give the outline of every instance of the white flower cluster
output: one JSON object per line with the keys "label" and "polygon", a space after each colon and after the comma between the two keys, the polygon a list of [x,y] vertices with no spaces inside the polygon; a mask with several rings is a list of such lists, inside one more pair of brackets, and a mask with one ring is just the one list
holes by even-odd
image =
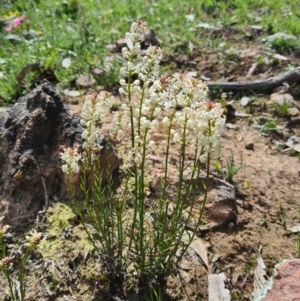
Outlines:
{"label": "white flower cluster", "polygon": [[111,95],[108,91],[103,91],[98,95],[91,95],[87,96],[81,112],[81,118],[80,122],[82,126],[86,127],[82,133],[83,144],[82,145],[83,151],[83,155],[79,154],[77,149],[72,149],[70,148],[64,149],[64,152],[60,154],[61,159],[65,164],[62,165],[62,170],[69,175],[72,173],[78,173],[80,168],[79,167],[79,162],[80,160],[84,161],[87,155],[92,163],[96,155],[98,156],[102,148],[102,147],[98,142],[100,137],[98,129],[99,129],[99,125],[105,116],[108,114],[111,103]]}
{"label": "white flower cluster", "polygon": [[[197,151],[200,161],[206,162],[208,157],[214,159],[219,156],[221,132],[225,122],[222,116],[223,110],[220,104],[207,101],[208,88],[205,83],[191,76],[182,74],[176,74],[172,77],[159,75],[159,64],[162,57],[161,48],[152,45],[146,50],[141,50],[141,43],[144,39],[146,24],[140,20],[131,25],[131,32],[126,34],[127,46],[122,49],[123,57],[127,60],[127,64],[120,70],[123,77],[120,81],[121,87],[119,91],[125,98],[119,110],[113,113],[113,121],[112,136],[116,143],[118,152],[123,162],[123,169],[127,170],[133,166],[142,167],[148,166],[147,154],[154,153],[165,154],[167,141],[180,145],[184,144],[192,151]],[[82,134],[84,151],[91,153],[102,148],[97,142],[99,137],[98,130],[99,123],[108,112],[111,102],[111,95],[107,92],[102,92],[97,96],[88,96],[81,112],[81,122],[86,128]]]}
{"label": "white flower cluster", "polygon": [[65,151],[59,154],[61,159],[65,164],[62,165],[62,168],[63,172],[68,174],[69,175],[72,173],[78,173],[79,171],[79,167],[78,163],[81,159],[81,154],[79,154],[76,148],[74,149],[68,148],[63,150]]}
{"label": "white flower cluster", "polygon": [[[115,139],[124,146],[119,148],[125,169],[134,165],[138,166],[142,163],[141,159],[143,147],[146,142],[148,152],[156,152],[166,145],[168,139],[177,144],[185,143],[193,151],[198,150],[200,162],[206,162],[209,154],[211,159],[219,157],[221,132],[224,125],[223,110],[219,104],[206,101],[208,89],[205,83],[189,75],[176,74],[172,77],[163,76],[159,77],[159,65],[162,55],[160,48],[151,46],[145,51],[141,50],[140,43],[143,39],[142,33],[146,25],[140,21],[132,25],[131,32],[126,34],[127,41],[129,48],[124,48],[122,52],[127,64],[121,71],[125,78],[120,80],[121,87],[119,92],[128,98],[128,103],[123,103],[119,111],[114,113],[113,122],[114,126],[113,131]],[[139,77],[135,81],[131,82],[133,76]],[[133,140],[129,141],[133,134]],[[175,112],[179,107],[181,110]]]}
{"label": "white flower cluster", "polygon": [[27,242],[25,243],[25,247],[32,249],[36,247],[41,242],[42,238],[42,233],[40,233],[35,230],[34,230],[29,233],[31,235],[29,235],[25,237]]}
{"label": "white flower cluster", "polygon": [[207,99],[208,89],[205,83],[189,75],[179,74],[175,74],[169,81],[169,85],[167,91],[167,97],[161,99],[160,104],[169,107],[191,107],[195,109],[201,105],[203,101]]}
{"label": "white flower cluster", "polygon": [[126,33],[125,37],[127,44],[128,48],[124,47],[122,50],[123,57],[128,60],[131,60],[132,58],[140,55],[141,48],[141,44],[140,44],[144,39],[144,34],[146,27],[146,22],[141,21],[137,21],[132,23],[130,33]]}
{"label": "white flower cluster", "polygon": [[[225,121],[222,117],[223,110],[219,104],[208,101],[204,101],[195,109],[191,107],[186,107],[181,111],[176,112],[173,122],[171,132],[174,143],[181,143],[185,140],[186,145],[188,145],[190,151],[195,152],[196,150],[202,163],[208,162],[207,161],[209,153],[211,159],[218,159],[221,145],[221,136]],[[184,124],[185,126],[185,135],[183,135],[184,131]]]}
{"label": "white flower cluster", "polygon": [[109,106],[110,108],[112,98],[110,93],[106,91],[102,91],[99,95],[93,95],[87,96],[81,112],[81,123],[86,129],[82,132],[82,137],[84,141],[82,147],[85,151],[93,155],[93,152],[98,152],[102,147],[98,144],[99,136],[99,131],[98,133],[99,124],[109,112]]}

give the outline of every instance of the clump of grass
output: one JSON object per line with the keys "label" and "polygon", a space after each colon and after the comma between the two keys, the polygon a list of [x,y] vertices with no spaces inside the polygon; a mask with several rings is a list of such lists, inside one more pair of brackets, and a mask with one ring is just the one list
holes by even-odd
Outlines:
{"label": "clump of grass", "polygon": [[243,163],[238,165],[236,165],[234,157],[232,151],[231,152],[231,157],[226,160],[226,167],[222,167],[220,161],[215,161],[215,169],[218,174],[224,177],[224,179],[230,183],[234,183],[234,179],[233,179],[244,165]]}
{"label": "clump of grass", "polygon": [[290,53],[296,49],[300,46],[298,41],[296,39],[280,38],[275,38],[271,43],[271,47],[277,52],[282,54],[289,53]]}
{"label": "clump of grass", "polygon": [[266,121],[265,124],[260,127],[260,131],[263,132],[268,133],[272,132],[276,132],[278,130],[277,128],[277,124],[276,120],[270,119]]}
{"label": "clump of grass", "polygon": [[288,102],[284,102],[283,104],[274,103],[273,102],[272,107],[275,111],[275,113],[279,115],[280,116],[281,116],[285,117],[290,115],[290,107],[291,107],[289,103]]}
{"label": "clump of grass", "polygon": [[[125,47],[121,50],[126,63],[121,69],[120,92],[123,98],[119,111],[113,112],[112,127],[109,144],[113,145],[122,161],[120,168],[121,176],[121,189],[113,190],[113,178],[102,169],[101,159],[103,146],[99,144],[99,125],[111,109],[112,97],[110,93],[103,91],[98,95],[88,96],[82,109],[81,122],[85,129],[82,134],[83,141],[81,154],[75,149],[66,149],[61,155],[63,162],[63,171],[67,174],[70,184],[74,173],[81,172],[81,187],[84,197],[84,212],[80,207],[74,195],[75,208],[86,231],[95,248],[99,252],[105,271],[105,279],[124,282],[129,275],[136,280],[136,287],[150,286],[152,292],[160,280],[172,273],[185,254],[196,233],[201,222],[204,208],[207,201],[210,167],[210,163],[218,158],[221,145],[221,134],[224,123],[223,110],[220,104],[207,101],[207,86],[201,81],[188,75],[176,74],[171,77],[159,75],[159,63],[162,56],[161,49],[153,45],[144,51],[140,48],[144,38],[145,22],[139,21],[133,23],[130,32],[125,35],[129,48]],[[163,175],[159,182],[161,189],[151,201],[151,206],[146,202],[151,178],[151,163],[148,158],[151,153],[163,157]],[[204,201],[200,207],[192,234],[183,242],[186,227],[194,219],[193,206],[196,200],[194,189],[201,185],[204,191]],[[174,172],[170,155],[170,147],[177,147],[180,151]],[[169,192],[171,171],[177,178],[177,184],[172,200]],[[200,169],[206,169],[206,179],[202,182],[200,178]],[[194,153],[192,162],[188,162],[187,155],[188,150]],[[189,177],[185,172],[190,170]],[[106,185],[102,182],[105,177]]]}

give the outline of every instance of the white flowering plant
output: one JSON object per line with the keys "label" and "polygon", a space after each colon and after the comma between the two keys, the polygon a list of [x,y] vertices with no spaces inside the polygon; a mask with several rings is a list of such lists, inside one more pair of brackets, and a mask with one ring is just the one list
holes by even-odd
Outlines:
{"label": "white flowering plant", "polygon": [[[223,110],[220,104],[207,100],[208,89],[205,83],[189,75],[176,74],[172,77],[160,75],[159,64],[162,57],[161,49],[155,45],[142,50],[141,45],[146,27],[146,22],[138,21],[132,24],[130,33],[126,33],[127,46],[121,50],[126,63],[121,69],[120,92],[122,104],[117,111],[112,112],[112,127],[109,134],[111,141],[122,161],[120,168],[121,187],[114,190],[111,180],[106,186],[102,185],[101,152],[102,147],[99,143],[101,121],[109,112],[112,96],[107,92],[102,92],[97,96],[88,96],[81,112],[82,124],[85,128],[83,135],[82,154],[67,149],[60,155],[64,163],[63,170],[70,176],[82,169],[81,188],[84,192],[85,198],[84,204],[86,215],[77,206],[77,211],[88,234],[107,265],[109,274],[125,279],[125,273],[133,271],[132,275],[137,275],[140,283],[150,283],[170,274],[183,257],[200,226],[208,194],[208,184],[211,161],[219,157],[221,146],[221,133],[224,125]],[[162,158],[162,176],[152,175],[153,163],[150,159],[154,156]],[[201,186],[204,192],[203,201],[196,216],[193,209],[196,199],[196,189]],[[194,224],[194,232],[184,244],[182,237],[192,220]],[[150,184],[158,179],[160,190],[149,193]],[[172,148],[178,153],[176,163],[171,152]],[[205,181],[200,181],[201,170],[205,171]],[[170,179],[176,177],[176,186]],[[100,238],[97,243],[95,237]]]}

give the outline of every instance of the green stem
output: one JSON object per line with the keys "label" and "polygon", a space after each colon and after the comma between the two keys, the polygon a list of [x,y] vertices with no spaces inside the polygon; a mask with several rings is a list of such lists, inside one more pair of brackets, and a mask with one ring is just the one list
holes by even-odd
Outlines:
{"label": "green stem", "polygon": [[[145,86],[145,82],[142,89],[141,99],[140,97],[139,111],[138,122],[138,127],[137,132],[138,130],[138,136],[140,136],[140,120],[142,116],[142,107],[144,99],[146,89],[148,88],[146,87]],[[149,67],[146,74],[146,78],[148,79],[152,72],[153,62]],[[153,114],[154,110],[153,109],[151,115],[150,120]]]}
{"label": "green stem", "polygon": [[145,89],[143,86],[142,93],[141,97],[140,99],[139,110],[138,123],[138,127],[137,129],[138,133],[139,138],[140,136],[140,122],[142,115],[141,117],[142,113],[142,107],[145,93]]}
{"label": "green stem", "polygon": [[137,217],[138,207],[138,184],[139,186],[138,179],[137,168],[138,167],[134,166],[134,177],[135,181],[134,188],[135,186],[134,193],[133,201],[134,213],[133,220],[131,225],[130,234],[129,248],[129,252],[131,251],[132,245],[134,239],[136,226]]}
{"label": "green stem", "polygon": [[[199,226],[201,222],[205,206],[206,206],[208,193],[209,180],[210,166],[211,157],[209,152],[207,156],[207,160],[206,165],[207,163],[206,170],[206,176],[205,191],[204,199],[201,207],[198,221],[196,230]],[[212,133],[211,128],[211,121],[208,121],[208,133],[209,137],[210,137]]]}
{"label": "green stem", "polygon": [[[131,128],[131,139],[132,147],[133,149],[135,145],[134,140],[134,126],[133,113],[133,109],[131,105],[130,106],[131,98],[131,83],[132,75],[131,71],[129,71],[128,76],[128,81],[127,85],[128,91],[128,100],[130,108],[130,112]],[[132,64],[133,62],[133,57],[131,56],[129,60]]]}
{"label": "green stem", "polygon": [[139,190],[139,209],[140,207],[139,216],[139,246],[141,262],[141,273],[143,276],[144,272],[145,261],[144,232],[144,221],[145,217],[144,206],[145,206],[144,202],[145,196],[144,192],[145,188],[145,170],[146,150],[146,141],[148,130],[146,127],[143,142],[142,162],[140,168],[141,168],[141,172]]}
{"label": "green stem", "polygon": [[17,299],[15,297],[13,287],[12,280],[11,280],[9,268],[7,267],[8,268],[4,268],[4,273],[9,285],[10,295],[12,299],[12,301],[16,301]]}
{"label": "green stem", "polygon": [[23,281],[24,280],[24,276],[23,271],[24,273],[24,267],[26,263],[30,253],[31,249],[28,249],[25,253],[21,260],[21,262],[19,266],[18,280],[19,280],[20,287],[21,299],[20,301],[24,301],[25,295],[25,289]]}
{"label": "green stem", "polygon": [[[184,122],[182,139],[181,144],[179,168],[179,181],[177,191],[176,202],[176,206],[174,214],[179,223],[179,221],[182,216],[181,217],[182,210],[185,205],[185,203],[182,197],[182,196],[183,176],[185,164],[186,144],[186,139],[187,119],[187,115],[185,115],[185,119]],[[176,226],[177,228],[177,225],[173,225]]]}
{"label": "green stem", "polygon": [[[177,189],[177,193],[175,207],[171,221],[171,227],[170,231],[169,236],[175,238],[175,243],[171,240],[169,240],[168,254],[168,258],[166,264],[167,269],[170,265],[170,263],[173,259],[173,257],[178,249],[184,229],[177,234],[178,227],[181,223],[183,209],[186,204],[185,200],[182,198],[182,194],[183,176],[185,162],[186,146],[186,141],[187,119],[187,115],[185,115],[184,123],[183,128],[183,133],[181,143],[180,155],[179,170],[179,181]],[[187,194],[191,193],[188,190]]]}
{"label": "green stem", "polygon": [[120,272],[123,265],[122,259],[123,259],[123,239],[124,230],[123,223],[124,201],[126,198],[128,187],[129,178],[127,176],[127,178],[123,194],[120,198],[120,200],[116,200],[117,204],[116,210],[117,218],[117,227],[118,235],[117,239],[118,245],[118,258],[120,262],[118,262]]}
{"label": "green stem", "polygon": [[[176,112],[176,108],[175,107],[170,117],[170,122],[168,130],[167,146],[165,160],[164,180],[164,184],[162,198],[165,199],[165,196],[167,188],[167,184],[168,166],[169,153],[171,142],[171,133],[173,121]],[[166,209],[168,209],[167,207]]]}
{"label": "green stem", "polygon": [[[170,122],[168,130],[167,146],[165,160],[164,174],[163,185],[163,191],[159,201],[160,202],[159,207],[159,214],[160,216],[158,226],[157,236],[158,246],[162,243],[164,246],[165,244],[165,238],[167,230],[168,221],[168,217],[169,201],[165,202],[167,188],[168,186],[167,175],[168,177],[168,167],[169,153],[171,142],[171,131],[174,117],[176,112],[176,108],[175,107],[173,111],[171,114],[170,118]],[[161,225],[160,224],[160,220],[162,220]],[[162,228],[160,228],[161,226],[162,224]]]}
{"label": "green stem", "polygon": [[3,236],[0,236],[0,259],[5,258],[6,256],[6,248],[3,240]]}
{"label": "green stem", "polygon": [[205,193],[203,202],[201,206],[199,217],[199,218],[196,229],[198,228],[201,222],[205,206],[207,202],[208,190],[209,182],[210,164],[211,159],[210,157],[210,153],[208,153],[207,160],[207,167],[206,178],[205,189]]}

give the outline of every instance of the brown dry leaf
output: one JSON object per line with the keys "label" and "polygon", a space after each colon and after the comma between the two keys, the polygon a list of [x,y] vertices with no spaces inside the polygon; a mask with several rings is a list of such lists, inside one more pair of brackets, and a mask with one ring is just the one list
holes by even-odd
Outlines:
{"label": "brown dry leaf", "polygon": [[227,279],[224,273],[220,273],[222,274],[210,274],[208,277],[208,285],[209,301],[230,301],[231,299],[230,293],[228,289],[225,288],[225,283],[223,282]]}
{"label": "brown dry leaf", "polygon": [[101,70],[103,69],[96,68],[92,68],[91,71],[92,74],[97,75],[104,75],[105,71]]}

